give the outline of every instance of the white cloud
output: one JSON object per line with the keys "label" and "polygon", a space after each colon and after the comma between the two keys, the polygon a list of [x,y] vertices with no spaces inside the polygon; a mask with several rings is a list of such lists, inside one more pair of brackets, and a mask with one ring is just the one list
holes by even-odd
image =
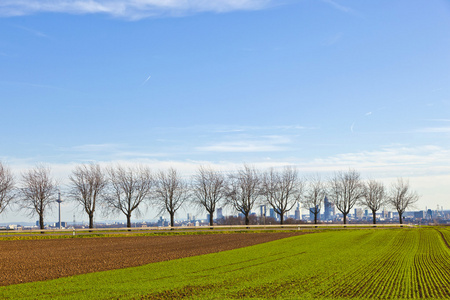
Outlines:
{"label": "white cloud", "polygon": [[286,137],[273,135],[275,136],[266,136],[259,138],[252,138],[242,139],[220,142],[214,144],[209,146],[197,147],[197,150],[201,151],[210,152],[277,152],[287,150],[283,145],[290,143],[290,139]]}
{"label": "white cloud", "polygon": [[152,16],[171,15],[183,15],[201,12],[212,12],[221,13],[239,10],[254,10],[267,8],[274,0],[63,0],[59,1],[49,0],[3,0],[0,4],[0,16],[15,16],[33,14],[43,12],[78,14],[89,14],[100,13],[130,19],[139,19]]}
{"label": "white cloud", "polygon": [[122,146],[118,144],[85,144],[87,145],[81,145],[72,147],[67,149],[79,152],[108,152],[115,151]]}
{"label": "white cloud", "polygon": [[324,158],[318,158],[302,165],[305,170],[327,172],[351,168],[357,169],[364,173],[383,178],[405,176],[405,177],[414,176],[439,175],[444,174],[450,175],[450,150],[441,147],[429,145],[430,146],[410,147],[387,147],[377,151],[367,151],[341,154]]}

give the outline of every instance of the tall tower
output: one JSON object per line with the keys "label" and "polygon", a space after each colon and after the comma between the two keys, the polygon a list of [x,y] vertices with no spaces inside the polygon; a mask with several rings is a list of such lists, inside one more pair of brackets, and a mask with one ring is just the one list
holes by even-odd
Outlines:
{"label": "tall tower", "polygon": [[58,203],[59,207],[59,221],[58,226],[60,230],[61,228],[61,202],[64,202],[61,199],[60,193],[58,190],[58,200],[55,201]]}
{"label": "tall tower", "polygon": [[301,215],[300,211],[301,213],[300,206],[300,205],[299,202],[295,211],[295,220],[301,220]]}

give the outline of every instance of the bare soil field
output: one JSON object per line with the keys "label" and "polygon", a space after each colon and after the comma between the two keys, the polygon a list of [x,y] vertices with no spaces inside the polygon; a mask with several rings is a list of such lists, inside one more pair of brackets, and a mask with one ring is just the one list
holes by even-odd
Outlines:
{"label": "bare soil field", "polygon": [[131,237],[91,238],[31,240],[0,241],[0,285],[3,286],[20,283],[53,279],[67,276],[130,267],[186,257],[211,253],[249,246],[301,234],[292,232],[278,232],[276,233],[250,233],[198,235],[158,236]]}

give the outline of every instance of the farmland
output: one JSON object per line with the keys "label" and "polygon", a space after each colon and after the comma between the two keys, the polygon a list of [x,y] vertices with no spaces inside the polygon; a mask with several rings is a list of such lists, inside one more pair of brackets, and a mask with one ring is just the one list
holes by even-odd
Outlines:
{"label": "farmland", "polygon": [[404,228],[400,229],[370,229],[327,231],[309,235],[295,236],[267,243],[234,250],[149,264],[137,267],[74,276],[47,281],[5,286],[0,288],[0,297],[8,299],[31,298],[89,299],[94,298],[128,298],[159,299],[190,298],[205,299],[278,298],[307,299],[312,298],[335,299],[339,298],[406,299],[422,298],[445,299],[450,298],[450,250],[447,245],[450,240],[450,230],[446,228]]}

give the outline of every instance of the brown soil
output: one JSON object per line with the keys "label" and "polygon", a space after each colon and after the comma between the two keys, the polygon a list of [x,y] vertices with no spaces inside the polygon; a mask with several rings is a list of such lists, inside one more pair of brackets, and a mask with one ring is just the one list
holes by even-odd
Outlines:
{"label": "brown soil", "polygon": [[151,263],[216,252],[254,245],[300,234],[289,232],[281,232],[277,233],[250,233],[198,235],[130,237],[94,238],[35,240],[0,241],[0,286],[51,279],[80,274],[130,267]]}

